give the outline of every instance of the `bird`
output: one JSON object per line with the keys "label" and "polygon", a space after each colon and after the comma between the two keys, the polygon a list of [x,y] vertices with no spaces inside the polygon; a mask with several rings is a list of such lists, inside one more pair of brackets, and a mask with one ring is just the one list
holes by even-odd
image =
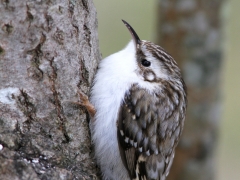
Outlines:
{"label": "bird", "polygon": [[187,105],[187,90],[179,68],[175,60],[161,47],[149,41],[141,40],[135,31],[126,21],[122,20],[133,38],[124,49],[107,57],[100,61],[90,92],[90,99],[80,91],[80,101],[87,109],[91,117],[90,126],[91,136],[94,149],[94,154],[97,164],[100,168],[103,180],[165,180],[170,170],[174,157],[176,147],[183,129]]}

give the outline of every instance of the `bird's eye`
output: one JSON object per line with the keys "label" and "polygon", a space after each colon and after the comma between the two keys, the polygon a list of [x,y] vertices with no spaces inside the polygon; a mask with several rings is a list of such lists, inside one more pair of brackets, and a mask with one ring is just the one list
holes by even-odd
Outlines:
{"label": "bird's eye", "polygon": [[151,62],[146,60],[147,59],[143,59],[141,62],[142,65],[146,67],[149,67],[151,64]]}

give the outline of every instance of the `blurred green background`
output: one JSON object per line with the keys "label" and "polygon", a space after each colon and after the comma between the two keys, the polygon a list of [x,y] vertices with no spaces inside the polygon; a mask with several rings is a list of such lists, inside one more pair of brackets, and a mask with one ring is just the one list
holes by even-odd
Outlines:
{"label": "blurred green background", "polygon": [[[216,154],[217,158],[216,167],[216,180],[240,180],[240,21],[239,19],[240,13],[239,9],[240,5],[240,0],[228,0],[223,7],[223,21],[224,41],[223,45],[224,49],[224,62],[222,68],[222,100],[223,98],[222,118],[220,124],[220,129],[218,147]],[[121,21],[123,19],[130,23],[137,32],[140,38],[152,41],[154,41],[155,35],[157,8],[157,0],[145,1],[133,0],[129,1],[125,0],[94,0],[98,15],[99,37],[100,48],[103,58],[122,49],[129,41],[131,37],[128,31]]]}

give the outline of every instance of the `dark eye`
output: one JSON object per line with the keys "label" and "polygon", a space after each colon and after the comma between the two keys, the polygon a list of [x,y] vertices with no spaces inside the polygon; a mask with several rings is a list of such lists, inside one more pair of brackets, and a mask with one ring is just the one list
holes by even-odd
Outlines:
{"label": "dark eye", "polygon": [[149,67],[151,64],[151,62],[146,60],[147,59],[143,59],[141,62],[142,65],[146,67]]}

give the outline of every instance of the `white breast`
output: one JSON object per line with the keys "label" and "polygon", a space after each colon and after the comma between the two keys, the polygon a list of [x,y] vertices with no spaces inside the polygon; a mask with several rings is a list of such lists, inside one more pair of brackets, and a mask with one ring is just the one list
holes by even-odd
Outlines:
{"label": "white breast", "polygon": [[96,114],[90,125],[92,137],[95,149],[95,156],[103,174],[104,179],[112,179],[116,180],[129,179],[127,175],[128,174],[122,162],[118,146],[117,133],[117,123],[118,111],[123,100],[125,94],[130,88],[133,83],[138,83],[141,87],[147,86],[149,87],[149,83],[144,81],[137,76],[136,71],[137,67],[137,63],[135,59],[135,47],[133,41],[130,41],[127,47],[121,51],[110,56],[104,59],[100,62],[99,69],[95,77],[94,82],[93,88],[91,90],[91,96],[90,101],[94,106],[96,110]]}

